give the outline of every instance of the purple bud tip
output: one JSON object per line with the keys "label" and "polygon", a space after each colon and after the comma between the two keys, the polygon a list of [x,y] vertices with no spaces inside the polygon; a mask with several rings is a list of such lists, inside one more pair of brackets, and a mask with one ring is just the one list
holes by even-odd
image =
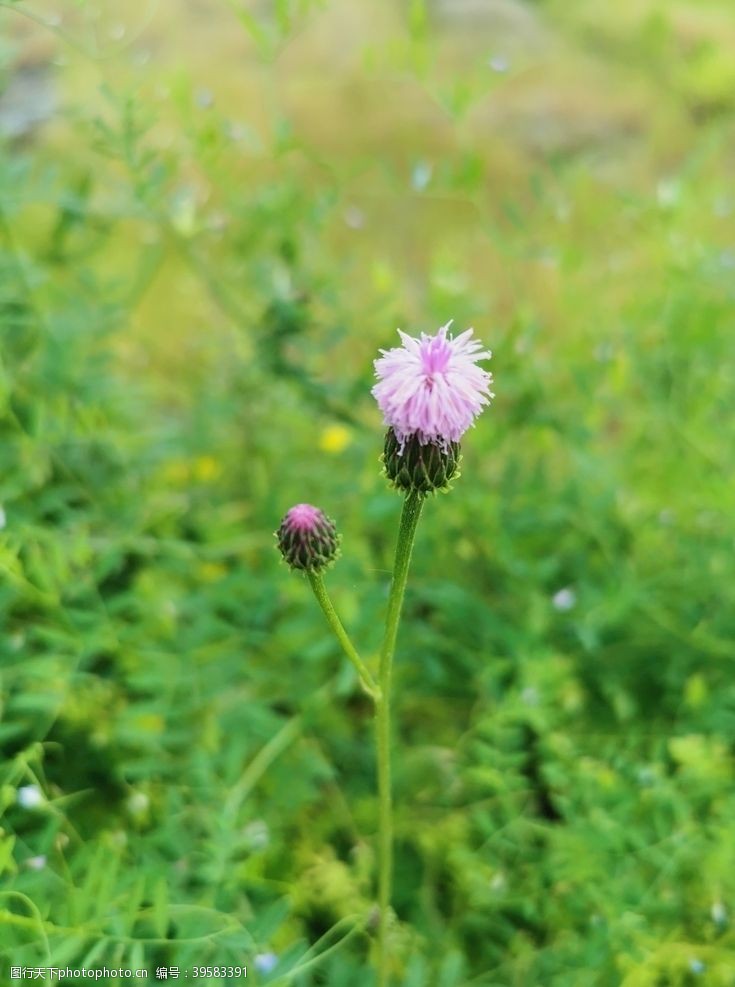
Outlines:
{"label": "purple bud tip", "polygon": [[309,571],[316,571],[326,567],[338,556],[339,539],[334,522],[330,519],[318,508],[310,504],[300,503],[289,509],[282,521],[277,533],[278,547],[286,562],[293,568]]}
{"label": "purple bud tip", "polygon": [[305,503],[294,505],[287,513],[283,522],[290,530],[305,532],[315,530],[324,519],[324,514],[320,509],[312,505]]}

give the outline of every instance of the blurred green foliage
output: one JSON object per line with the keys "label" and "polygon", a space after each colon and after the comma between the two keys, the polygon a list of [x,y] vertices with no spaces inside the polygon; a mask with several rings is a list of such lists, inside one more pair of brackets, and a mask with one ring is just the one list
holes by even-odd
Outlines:
{"label": "blurred green foliage", "polygon": [[279,563],[271,535],[288,505],[307,499],[339,520],[345,555],[328,580],[341,616],[367,656],[377,649],[399,504],[379,475],[382,428],[369,394],[373,358],[398,327],[432,331],[452,317],[494,349],[497,402],[465,440],[462,476],[451,493],[431,500],[419,533],[397,663],[396,985],[441,987],[674,987],[735,985],[735,796],[733,789],[735,590],[733,473],[735,200],[735,20],[728,2],[510,3],[245,3],[75,4],[45,27],[46,7],[0,2],[0,123],[27,65],[49,71],[60,108],[42,132],[4,143],[0,160],[0,743],[0,956],[5,964],[150,967],[247,963],[253,983],[368,987],[376,809],[370,712],[302,580]]}

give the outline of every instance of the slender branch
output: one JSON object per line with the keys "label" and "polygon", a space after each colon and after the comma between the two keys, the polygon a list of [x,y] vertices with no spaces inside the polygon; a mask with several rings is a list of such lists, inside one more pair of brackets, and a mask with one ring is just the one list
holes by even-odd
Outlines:
{"label": "slender branch", "polygon": [[390,710],[392,663],[416,529],[423,505],[424,494],[411,490],[404,501],[396,547],[395,560],[379,669],[379,696],[376,701],[376,733],[379,805],[379,906],[378,981],[379,987],[389,987],[389,962],[387,939],[392,879],[393,833],[390,754],[391,750]]}
{"label": "slender branch", "polygon": [[364,691],[377,703],[379,695],[379,688],[372,675],[360,657],[345,630],[332,604],[320,573],[310,570],[307,574],[315,596],[331,628],[342,647],[344,652],[357,671],[360,683]]}
{"label": "slender branch", "polygon": [[90,60],[98,62],[112,58],[121,53],[137,41],[155,18],[160,4],[160,0],[154,0],[149,5],[143,16],[143,21],[139,24],[131,35],[127,35],[121,44],[110,46],[107,52],[101,52],[95,38],[94,49],[89,48],[82,42],[75,39],[52,20],[35,13],[18,3],[11,0],[0,0],[0,8],[8,9],[33,22],[55,35],[72,49]]}
{"label": "slender branch", "polygon": [[423,505],[424,495],[417,491],[412,491],[407,494],[403,507],[396,549],[393,575],[389,599],[385,630],[380,660],[380,678],[390,682],[393,658],[408,572],[416,529]]}
{"label": "slender branch", "polygon": [[294,742],[301,732],[303,724],[302,716],[295,716],[286,722],[259,751],[250,762],[237,783],[232,788],[223,806],[222,817],[229,821],[235,818],[241,805],[254,787],[276,759]]}

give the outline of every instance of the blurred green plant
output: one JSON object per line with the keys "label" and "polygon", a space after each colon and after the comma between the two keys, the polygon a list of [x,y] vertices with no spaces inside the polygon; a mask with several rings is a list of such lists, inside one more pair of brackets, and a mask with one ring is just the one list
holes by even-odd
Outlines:
{"label": "blurred green plant", "polygon": [[391,546],[384,532],[395,501],[379,480],[368,381],[374,349],[388,344],[397,325],[412,331],[455,318],[487,340],[503,373],[497,413],[464,452],[477,484],[461,484],[442,508],[444,531],[425,525],[403,632],[396,672],[402,755],[397,764],[396,954],[401,985],[595,987],[730,984],[734,954],[733,653],[733,309],[731,13],[728,3],[487,4],[508,14],[501,31],[470,4],[282,5],[282,24],[265,7],[241,5],[268,43],[262,49],[222,2],[205,19],[171,6],[72,4],[46,29],[47,10],[29,1],[0,5],[0,121],[28,61],[47,58],[62,109],[36,137],[3,144],[0,160],[0,878],[0,962],[13,965],[180,966],[247,963],[253,983],[369,987],[368,940],[354,919],[370,907],[377,805],[372,792],[369,705],[305,601],[308,588],[278,572],[271,540],[282,502],[316,500],[335,516],[351,547],[335,603],[357,638],[379,648],[372,616],[386,601]]}

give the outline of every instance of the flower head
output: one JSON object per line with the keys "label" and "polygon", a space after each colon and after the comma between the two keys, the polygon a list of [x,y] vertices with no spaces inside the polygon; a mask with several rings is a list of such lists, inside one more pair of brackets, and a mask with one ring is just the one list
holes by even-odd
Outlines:
{"label": "flower head", "polygon": [[477,361],[491,358],[491,352],[482,349],[482,343],[472,338],[474,332],[470,328],[456,337],[447,334],[451,321],[432,337],[422,333],[419,340],[398,330],[403,346],[381,351],[382,355],[374,364],[378,382],[371,390],[383,414],[385,424],[392,428],[402,450],[408,438],[416,436],[420,444],[435,444],[446,451],[453,442],[457,442],[494,395],[490,390],[492,375],[476,365]]}
{"label": "flower head", "polygon": [[318,508],[306,503],[301,503],[292,507],[285,515],[276,534],[279,549],[285,560],[292,568],[313,571],[324,568],[338,556],[339,539],[334,522],[330,519]]}
{"label": "flower head", "polygon": [[374,367],[379,381],[372,390],[388,426],[383,461],[387,477],[396,489],[424,494],[449,489],[449,481],[457,476],[460,457],[459,440],[494,394],[490,391],[492,376],[477,365],[477,361],[490,358],[490,352],[482,349],[482,344],[472,338],[473,330],[469,329],[455,338],[447,334],[451,321],[433,336],[422,334],[419,340],[399,331],[403,346],[382,352]]}

